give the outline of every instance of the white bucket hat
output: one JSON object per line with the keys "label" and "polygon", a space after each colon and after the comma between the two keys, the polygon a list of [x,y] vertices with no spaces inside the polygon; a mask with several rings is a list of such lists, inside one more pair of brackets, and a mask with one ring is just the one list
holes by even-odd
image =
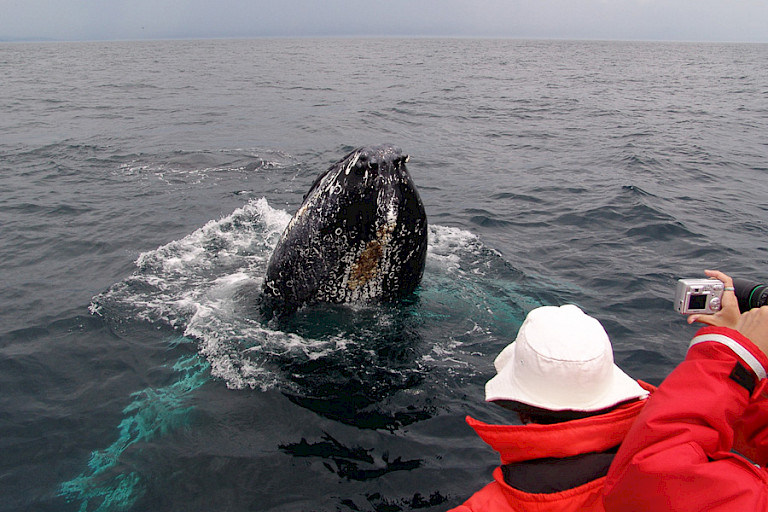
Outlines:
{"label": "white bucket hat", "polygon": [[498,374],[486,383],[486,401],[504,400],[514,401],[549,410],[598,411],[632,399],[645,397],[649,394],[635,381],[614,364],[612,348],[608,336],[599,321],[587,315],[575,305],[566,305],[561,307],[551,306],[540,307],[530,312],[519,330],[516,340],[505,348],[493,362]]}

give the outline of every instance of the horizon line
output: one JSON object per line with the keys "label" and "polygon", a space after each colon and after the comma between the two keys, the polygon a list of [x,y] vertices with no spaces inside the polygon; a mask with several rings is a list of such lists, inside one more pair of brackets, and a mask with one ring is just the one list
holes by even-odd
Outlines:
{"label": "horizon line", "polygon": [[715,40],[644,38],[610,38],[588,37],[564,37],[560,36],[546,37],[532,37],[501,35],[438,35],[434,34],[386,35],[371,35],[327,34],[323,35],[215,35],[208,36],[202,35],[146,37],[114,38],[66,38],[44,37],[22,37],[6,38],[0,37],[0,43],[76,43],[99,42],[152,42],[175,41],[218,40],[239,40],[300,39],[311,40],[334,39],[439,39],[496,40],[597,42],[668,43],[709,44],[768,44],[768,40],[764,41],[756,40]]}

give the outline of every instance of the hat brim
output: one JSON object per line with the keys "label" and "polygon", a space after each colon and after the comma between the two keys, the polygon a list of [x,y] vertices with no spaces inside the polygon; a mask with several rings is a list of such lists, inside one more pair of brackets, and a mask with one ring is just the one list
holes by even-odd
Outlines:
{"label": "hat brim", "polygon": [[602,410],[630,400],[647,397],[649,393],[641,387],[639,383],[614,364],[613,369],[612,381],[599,396],[591,397],[589,401],[577,401],[570,398],[567,402],[557,403],[536,395],[535,391],[527,389],[525,384],[518,381],[514,372],[514,365],[508,363],[498,374],[486,383],[486,401],[514,401],[539,408],[556,411],[563,411],[567,410],[588,412]]}

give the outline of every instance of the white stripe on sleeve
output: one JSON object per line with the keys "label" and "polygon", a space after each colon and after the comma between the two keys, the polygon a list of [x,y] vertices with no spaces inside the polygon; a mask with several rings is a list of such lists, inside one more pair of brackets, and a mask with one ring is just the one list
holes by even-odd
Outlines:
{"label": "white stripe on sleeve", "polygon": [[707,334],[694,337],[689,345],[689,349],[696,344],[708,341],[713,341],[724,345],[728,347],[753,370],[759,380],[766,378],[766,370],[755,356],[754,356],[744,347],[736,341],[724,335],[716,334]]}

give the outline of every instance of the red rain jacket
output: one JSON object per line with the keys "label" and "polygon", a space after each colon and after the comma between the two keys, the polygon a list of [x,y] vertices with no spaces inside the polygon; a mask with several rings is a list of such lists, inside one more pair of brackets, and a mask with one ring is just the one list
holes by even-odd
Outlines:
{"label": "red rain jacket", "polygon": [[[597,452],[603,452],[619,445],[643,406],[647,400],[639,400],[621,406],[605,414],[549,425],[536,424],[518,425],[494,425],[484,423],[467,416],[466,421],[484,441],[500,454],[502,465],[511,464],[545,458],[559,459]],[[578,486],[558,492],[544,493],[530,493],[514,488],[505,482],[502,467],[497,467],[493,473],[494,481],[477,492],[462,505],[451,512],[509,511],[564,512],[570,511],[577,512],[603,511],[602,494],[605,475]],[[645,389],[653,392],[653,386],[640,382]]]}
{"label": "red rain jacket", "polygon": [[685,360],[669,375],[650,399],[625,439],[607,476],[605,502],[606,510],[626,512],[641,511],[768,511],[768,476],[765,467],[768,462],[768,399],[765,394],[768,359],[764,353],[737,331],[725,328],[707,327],[698,332],[692,342]]}

